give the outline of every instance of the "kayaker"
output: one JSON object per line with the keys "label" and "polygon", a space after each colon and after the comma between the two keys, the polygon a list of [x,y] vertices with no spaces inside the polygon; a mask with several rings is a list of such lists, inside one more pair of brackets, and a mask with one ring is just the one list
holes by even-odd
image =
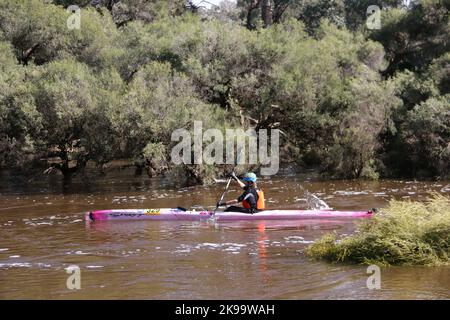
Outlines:
{"label": "kayaker", "polygon": [[[235,179],[238,183],[240,187],[244,189],[244,193],[236,199],[227,201],[226,202],[218,203],[218,206],[229,206],[223,211],[230,212],[240,212],[253,214],[254,213],[265,208],[264,198],[264,194],[262,190],[259,190],[256,183],[257,179],[256,175],[252,172],[250,172],[245,174],[242,180],[246,182],[245,183],[238,179],[234,173],[230,176]],[[238,204],[236,203],[242,202],[243,207],[233,206],[233,204]]]}

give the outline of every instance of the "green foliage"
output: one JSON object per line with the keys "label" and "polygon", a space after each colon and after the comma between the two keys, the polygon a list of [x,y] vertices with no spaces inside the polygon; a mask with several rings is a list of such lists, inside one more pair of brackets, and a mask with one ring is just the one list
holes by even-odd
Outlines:
{"label": "green foliage", "polygon": [[432,61],[425,75],[425,79],[430,79],[432,82],[432,86],[438,90],[433,90],[433,96],[443,95],[442,96],[450,94],[450,52],[447,53]]}
{"label": "green foliage", "polygon": [[83,138],[83,128],[87,120],[92,115],[97,103],[95,91],[96,87],[95,84],[96,80],[94,76],[87,66],[70,60],[62,60],[50,63],[38,69],[33,76],[32,82],[34,83],[33,94],[35,98],[36,108],[42,116],[42,124],[44,128],[40,134],[40,139],[44,140],[48,147],[54,147],[64,150],[70,147],[78,140]]}
{"label": "green foliage", "polygon": [[312,258],[323,259],[334,262],[365,264],[400,265],[441,265],[450,263],[450,199],[435,193],[428,203],[400,201],[391,201],[388,207],[358,227],[358,232],[353,235],[338,240],[335,234],[328,234],[317,241],[307,249],[306,254]]}
{"label": "green foliage", "polygon": [[[420,177],[445,177],[449,175],[448,147],[450,118],[449,120],[450,100],[448,86],[449,77],[448,69],[449,65],[448,54],[436,59],[421,73],[416,74],[410,71],[405,71],[397,74],[395,78],[390,80],[391,84],[395,89],[396,95],[402,99],[403,105],[394,112],[392,118],[395,124],[395,128],[385,143],[385,166],[398,171],[393,174]],[[386,175],[392,175],[388,168]]]}
{"label": "green foliage", "polygon": [[8,0],[4,0],[0,2],[0,29],[3,32],[5,40],[10,41],[14,48],[16,56],[23,64],[27,64],[32,58],[38,63],[45,63],[56,57],[60,50],[67,46],[65,18],[66,14],[54,5],[46,5],[40,1],[32,1],[22,0],[18,1]]}
{"label": "green foliage", "polygon": [[100,68],[111,62],[115,52],[111,47],[110,39],[115,37],[117,30],[109,15],[100,15],[92,8],[82,9],[80,29],[70,30],[67,26],[67,20],[71,14],[60,7],[35,0],[22,0],[18,1],[4,0],[0,2],[0,28],[4,38],[10,42],[14,48],[16,57],[22,64],[27,65],[32,61],[37,64],[44,64],[54,60],[74,57],[80,61],[86,63],[94,68]]}
{"label": "green foliage", "polygon": [[409,11],[394,9],[383,11],[381,29],[373,31],[370,35],[371,39],[381,42],[385,48],[389,63],[388,67],[383,74],[391,76],[400,70],[423,70],[435,59],[449,51],[450,47],[449,36],[450,32],[449,15],[449,8],[439,5],[438,1],[434,1],[430,4],[422,3],[415,4]]}
{"label": "green foliage", "polygon": [[336,1],[318,0],[316,1],[308,1],[303,4],[298,6],[295,11],[299,19],[304,22],[308,29],[312,33],[316,28],[320,27],[321,19],[327,19],[337,26],[341,27],[345,26],[345,6],[344,1]]}
{"label": "green foliage", "polygon": [[90,7],[94,7],[98,10],[109,10],[114,22],[119,26],[123,25],[131,21],[138,20],[147,23],[152,22],[156,19],[164,18],[170,16],[180,15],[186,11],[185,4],[185,0],[113,0],[53,0],[53,3],[60,5],[66,8],[72,5],[76,5],[81,8],[86,9]]}
{"label": "green foliage", "polygon": [[148,142],[163,142],[169,145],[171,134],[174,130],[180,128],[191,128],[193,119],[203,121],[205,130],[209,127],[221,127],[221,112],[215,108],[206,104],[197,98],[192,85],[186,76],[171,69],[168,63],[151,62],[136,74],[121,102],[111,114],[111,120],[114,129],[122,139],[120,142],[122,155],[139,155]]}
{"label": "green foliage", "polygon": [[36,132],[41,127],[40,116],[34,106],[33,99],[29,92],[30,84],[25,81],[25,75],[23,71],[17,64],[12,50],[8,42],[0,42],[0,165],[9,165],[7,166],[22,165],[27,159],[27,155],[35,152],[33,141],[30,135]]}
{"label": "green foliage", "polygon": [[318,40],[306,39],[289,47],[289,51],[274,65],[272,73],[273,88],[269,89],[271,102],[283,106],[282,113],[277,119],[303,152],[308,165],[311,149],[315,155],[312,160],[321,164],[324,172],[334,177],[358,178],[363,177],[374,179],[378,176],[373,159],[379,147],[379,135],[392,129],[391,115],[401,102],[396,98],[393,86],[382,82],[378,72],[384,65],[384,52],[379,44],[366,40],[360,35],[337,29],[334,25],[325,21],[317,32]]}
{"label": "green foliage", "polygon": [[[171,133],[178,128],[191,129],[194,121],[203,121],[203,128],[277,128],[283,131],[283,158],[320,169],[324,175],[336,178],[369,178],[404,175],[446,177],[449,173],[449,83],[448,8],[430,3],[413,3],[407,11],[397,0],[369,2],[383,7],[382,30],[365,30],[367,1],[273,1],[272,25],[262,28],[259,1],[239,1],[237,9],[229,7],[223,15],[214,10],[204,14],[189,13],[183,1],[80,1],[0,0],[0,166],[22,166],[35,160],[56,158],[61,164],[51,164],[70,175],[91,160],[102,166],[113,160],[126,159],[154,174],[170,171],[185,173],[195,181],[205,182],[221,170],[206,166],[170,168]],[[72,30],[66,26],[70,14],[65,8],[72,3],[81,6],[81,28]],[[241,10],[242,18],[236,20],[237,10]]]}
{"label": "green foliage", "polygon": [[431,98],[420,104],[415,106],[412,110],[408,111],[401,135],[403,140],[407,146],[407,159],[410,163],[410,168],[415,171],[412,175],[427,176],[445,176],[450,174],[450,96],[446,95],[440,99]]}
{"label": "green foliage", "polygon": [[143,153],[144,157],[148,158],[152,158],[156,160],[157,161],[161,161],[165,159],[166,155],[166,147],[161,143],[148,143],[143,150]]}
{"label": "green foliage", "polygon": [[151,61],[168,62],[172,67],[182,71],[182,62],[190,54],[198,48],[197,44],[202,40],[199,39],[200,25],[199,20],[195,17],[187,15],[182,17],[169,19],[158,20],[151,24],[144,24],[140,22],[132,22],[127,25],[118,36],[117,42],[122,50],[119,55],[115,65],[120,72],[123,78],[127,81],[131,81],[137,71]]}

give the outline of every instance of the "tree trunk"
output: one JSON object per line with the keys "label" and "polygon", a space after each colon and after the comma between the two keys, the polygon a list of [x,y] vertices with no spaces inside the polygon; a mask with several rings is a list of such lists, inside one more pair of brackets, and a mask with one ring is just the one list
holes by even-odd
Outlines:
{"label": "tree trunk", "polygon": [[273,15],[272,9],[273,11],[272,5],[272,1],[270,0],[263,0],[262,3],[262,19],[265,27],[267,27],[271,25],[272,23],[272,13]]}
{"label": "tree trunk", "polygon": [[259,7],[261,0],[252,0],[249,5],[247,9],[246,26],[247,29],[250,30],[254,29],[254,27],[251,20],[252,20],[252,15],[253,11]]}
{"label": "tree trunk", "polygon": [[277,24],[281,22],[281,19],[284,13],[289,6],[290,5],[290,1],[282,2],[284,1],[274,1],[273,8],[272,18],[272,22],[273,24]]}
{"label": "tree trunk", "polygon": [[246,28],[249,30],[252,30],[253,28],[253,26],[251,22],[251,15],[253,10],[252,9],[248,9],[247,12],[246,24]]}

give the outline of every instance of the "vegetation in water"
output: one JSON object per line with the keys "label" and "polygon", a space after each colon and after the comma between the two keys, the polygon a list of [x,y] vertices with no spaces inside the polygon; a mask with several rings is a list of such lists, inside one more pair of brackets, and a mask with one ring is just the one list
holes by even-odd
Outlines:
{"label": "vegetation in water", "polygon": [[[268,1],[238,0],[236,6],[228,3],[207,12],[184,0],[43,1],[39,0],[0,0],[0,168],[44,168],[46,173],[57,172],[68,178],[84,169],[91,162],[103,173],[112,161],[125,160],[139,172],[154,175],[168,172],[171,177],[187,175],[197,182],[205,182],[218,172],[204,166],[175,166],[170,163],[171,133],[176,128],[191,129],[194,120],[203,121],[203,128],[281,129],[283,133],[281,161],[319,169],[325,176],[337,178],[370,178],[402,176],[427,177],[447,177],[450,173],[450,30],[448,1],[412,1],[407,7],[400,0],[378,1],[322,1]],[[383,8],[381,30],[370,30],[365,27],[366,9],[372,3]],[[72,13],[65,9],[73,3],[81,7],[81,29],[68,29],[67,20]]]}
{"label": "vegetation in water", "polygon": [[362,223],[358,228],[356,233],[342,239],[337,239],[335,234],[327,234],[306,249],[306,254],[310,257],[335,262],[366,264],[395,265],[448,265],[450,261],[450,198],[435,193],[427,202],[391,201],[388,207],[378,213],[372,218]]}

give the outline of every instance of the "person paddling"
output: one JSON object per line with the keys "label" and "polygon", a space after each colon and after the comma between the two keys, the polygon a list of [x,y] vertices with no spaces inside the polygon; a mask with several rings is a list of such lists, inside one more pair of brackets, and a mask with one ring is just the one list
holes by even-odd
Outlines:
{"label": "person paddling", "polygon": [[[258,189],[256,184],[257,178],[253,171],[245,174],[242,180],[246,182],[245,183],[239,180],[233,172],[231,177],[235,179],[238,183],[240,187],[244,189],[244,191],[241,196],[236,199],[218,203],[217,206],[229,206],[223,211],[228,212],[240,212],[253,214],[259,210],[263,210],[265,207],[264,199],[264,195],[263,191]],[[243,207],[235,206],[231,206],[236,203],[242,202]]]}

